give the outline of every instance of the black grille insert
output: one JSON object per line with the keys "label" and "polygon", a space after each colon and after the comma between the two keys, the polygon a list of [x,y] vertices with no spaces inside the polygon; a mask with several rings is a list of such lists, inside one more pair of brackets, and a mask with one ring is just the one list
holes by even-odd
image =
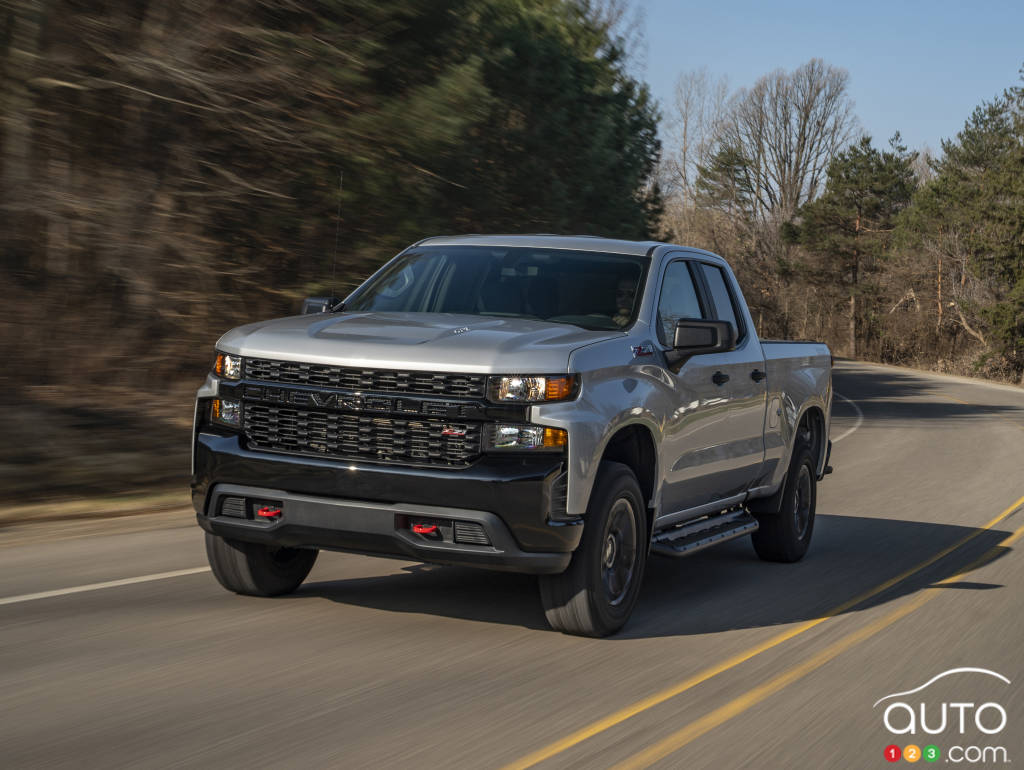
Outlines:
{"label": "black grille insert", "polygon": [[358,459],[378,462],[451,466],[467,466],[480,452],[480,424],[430,419],[405,419],[301,409],[246,403],[244,418],[244,431],[250,448],[342,459]]}
{"label": "black grille insert", "polygon": [[454,524],[454,541],[458,543],[463,543],[481,545],[492,545],[484,529],[480,524],[476,523],[456,521]]}
{"label": "black grille insert", "polygon": [[484,398],[486,390],[486,375],[353,368],[328,365],[260,359],[245,359],[245,377],[250,379],[271,382],[337,388],[359,391],[432,395],[472,398]]}

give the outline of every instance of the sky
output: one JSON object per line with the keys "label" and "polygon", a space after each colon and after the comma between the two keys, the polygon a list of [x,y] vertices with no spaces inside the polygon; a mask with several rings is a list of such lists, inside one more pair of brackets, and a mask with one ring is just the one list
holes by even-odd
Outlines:
{"label": "sky", "polygon": [[645,48],[639,68],[666,114],[673,101],[674,83],[680,72],[706,67],[712,75],[727,75],[731,89],[751,85],[761,76],[779,67],[790,71],[815,56],[850,72],[849,91],[863,129],[874,138],[876,146],[884,146],[897,129],[910,149],[930,148],[935,155],[941,153],[941,139],[954,137],[976,106],[999,95],[1005,88],[1021,83],[1019,71],[1024,64],[1024,0],[930,0],[861,0],[855,2],[776,0],[704,0],[700,2],[673,2],[669,0],[635,0],[644,17]]}

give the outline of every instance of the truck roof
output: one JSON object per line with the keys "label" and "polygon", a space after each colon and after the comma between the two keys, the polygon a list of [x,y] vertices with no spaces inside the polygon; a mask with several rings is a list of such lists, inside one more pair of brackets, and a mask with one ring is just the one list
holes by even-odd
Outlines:
{"label": "truck roof", "polygon": [[655,247],[672,245],[656,241],[634,241],[605,238],[597,236],[579,235],[527,234],[529,235],[473,234],[472,235],[436,236],[421,240],[416,245],[444,246],[449,245],[471,245],[561,249],[605,252],[641,256],[650,254]]}

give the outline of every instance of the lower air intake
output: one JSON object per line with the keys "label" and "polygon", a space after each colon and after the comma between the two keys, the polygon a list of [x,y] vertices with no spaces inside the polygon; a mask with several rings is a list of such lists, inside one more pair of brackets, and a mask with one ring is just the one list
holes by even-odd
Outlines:
{"label": "lower air intake", "polygon": [[456,521],[454,524],[454,540],[458,543],[462,543],[480,545],[490,545],[491,543],[483,527],[479,524],[468,522],[462,522]]}
{"label": "lower air intake", "polygon": [[241,518],[246,518],[245,503],[244,498],[238,497],[227,497],[222,500],[221,504],[220,515]]}

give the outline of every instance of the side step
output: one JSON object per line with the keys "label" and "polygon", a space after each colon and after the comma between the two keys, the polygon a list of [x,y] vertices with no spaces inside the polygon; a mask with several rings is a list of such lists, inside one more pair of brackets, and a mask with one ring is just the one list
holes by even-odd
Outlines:
{"label": "side step", "polygon": [[687,556],[709,547],[752,533],[758,529],[758,521],[744,509],[705,517],[659,533],[655,534],[652,544],[652,553],[675,557]]}

